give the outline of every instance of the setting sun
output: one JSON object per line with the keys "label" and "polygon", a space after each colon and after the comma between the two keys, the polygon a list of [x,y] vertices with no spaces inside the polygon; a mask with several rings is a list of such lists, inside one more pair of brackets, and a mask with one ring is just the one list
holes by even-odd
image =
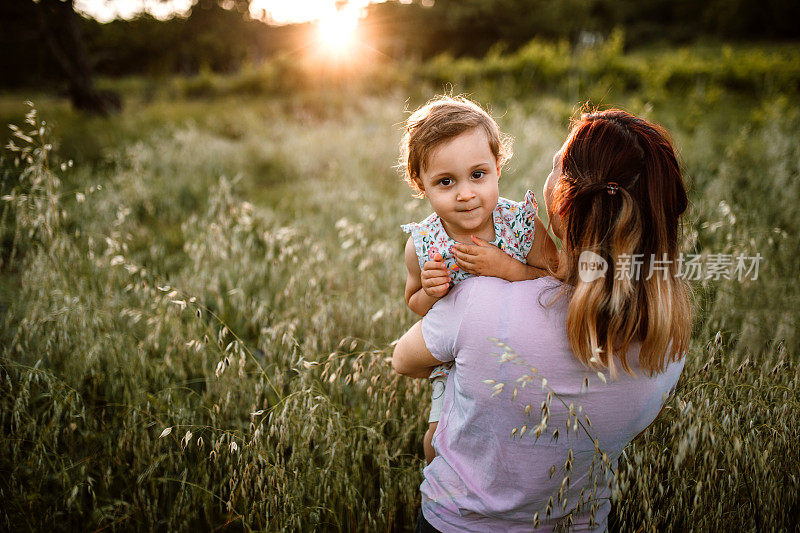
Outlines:
{"label": "setting sun", "polygon": [[341,9],[327,15],[319,19],[318,23],[318,34],[321,46],[325,47],[326,51],[337,53],[341,53],[349,48],[354,44],[359,15],[358,11],[353,9]]}

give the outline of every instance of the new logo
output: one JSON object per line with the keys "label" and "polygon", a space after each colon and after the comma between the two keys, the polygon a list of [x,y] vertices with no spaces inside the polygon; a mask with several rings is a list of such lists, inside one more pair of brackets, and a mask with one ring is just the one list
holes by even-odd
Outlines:
{"label": "new logo", "polygon": [[579,275],[580,278],[583,282],[588,283],[604,277],[608,269],[608,263],[603,257],[591,251],[584,251],[580,254],[578,263]]}

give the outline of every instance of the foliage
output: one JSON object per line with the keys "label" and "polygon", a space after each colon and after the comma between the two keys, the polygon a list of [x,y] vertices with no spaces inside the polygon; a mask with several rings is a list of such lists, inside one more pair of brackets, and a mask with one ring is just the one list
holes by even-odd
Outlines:
{"label": "foliage", "polygon": [[357,54],[338,63],[319,55],[278,55],[259,63],[245,63],[235,72],[223,75],[207,65],[190,76],[164,75],[153,77],[100,78],[98,88],[118,91],[130,100],[156,104],[170,98],[182,102],[186,99],[202,100],[211,97],[284,97],[297,94],[348,91],[359,94],[380,95],[395,90],[404,90],[415,97],[445,91],[478,93],[491,102],[527,100],[536,95],[556,94],[574,102],[589,98],[600,101],[612,94],[636,94],[640,99],[665,105],[679,98],[689,97],[715,105],[726,95],[740,95],[750,98],[794,93],[800,89],[800,46],[792,44],[762,46],[748,45],[696,45],[687,47],[626,51],[624,31],[616,30],[606,40],[578,45],[534,39],[515,52],[497,46],[481,59],[441,54],[427,61],[388,62],[383,58]]}
{"label": "foliage", "polygon": [[[800,4],[793,0],[751,0],[698,2],[666,0],[563,0],[555,3],[544,0],[454,0],[392,1],[369,5],[360,24],[366,48],[394,61],[427,60],[441,54],[459,57],[482,57],[498,46],[517,53],[533,39],[554,45],[562,40],[576,46],[610,37],[619,28],[628,36],[628,44],[637,48],[718,41],[742,44],[756,40],[795,41],[800,37],[796,21],[800,15]],[[205,70],[231,73],[248,64],[258,65],[277,56],[298,55],[313,45],[315,27],[309,23],[274,26],[249,18],[249,0],[197,0],[186,15],[160,20],[145,12],[132,19],[102,23],[83,17],[79,25],[94,70],[101,75],[117,77],[135,75],[164,76],[176,74],[193,75]],[[58,87],[57,64],[46,48],[36,14],[37,3],[27,0],[0,4],[0,46],[13,51],[0,57],[0,70],[16,74],[1,78],[2,87]]]}
{"label": "foliage", "polygon": [[452,84],[458,91],[467,88],[504,95],[523,97],[533,91],[556,90],[571,96],[586,93],[602,95],[610,93],[638,92],[647,98],[661,100],[694,91],[739,91],[753,94],[793,92],[800,88],[800,48],[792,46],[770,48],[758,47],[691,47],[625,53],[624,48],[624,33],[615,30],[607,41],[588,46],[571,46],[566,40],[556,43],[540,40],[533,40],[514,53],[491,52],[482,60],[467,58],[456,59],[446,55],[439,56],[420,66],[419,77],[437,86]]}
{"label": "foliage", "polygon": [[[2,162],[0,330],[0,493],[4,528],[161,529],[372,530],[409,529],[418,510],[428,385],[393,375],[387,363],[392,343],[413,321],[402,300],[402,236],[398,225],[427,215],[392,169],[404,105],[411,107],[428,96],[422,88],[410,103],[398,91],[376,96],[343,88],[266,98],[157,96],[111,120],[80,122],[68,110],[50,105],[59,139],[55,156],[47,125],[33,112],[12,136],[14,144]],[[676,138],[691,188],[692,208],[685,230],[687,251],[762,254],[766,259],[757,281],[707,280],[695,285],[697,318],[686,371],[663,416],[626,450],[613,485],[618,525],[624,530],[740,529],[749,531],[792,528],[798,511],[798,354],[797,223],[791,210],[800,198],[796,95],[753,97],[746,94],[694,89],[673,96],[667,84],[659,100],[617,95],[614,102],[666,125]],[[575,101],[553,93],[525,99],[477,83],[465,86],[481,101],[491,101],[504,129],[516,137],[515,158],[503,174],[503,195],[512,198],[541,187]],[[558,66],[559,49],[538,45],[524,53],[541,58],[541,72]],[[504,54],[474,69],[505,68]],[[212,87],[236,82],[215,77]]]}

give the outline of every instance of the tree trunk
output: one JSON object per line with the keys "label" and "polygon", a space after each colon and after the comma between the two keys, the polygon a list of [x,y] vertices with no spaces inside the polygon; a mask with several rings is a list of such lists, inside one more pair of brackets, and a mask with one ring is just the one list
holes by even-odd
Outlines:
{"label": "tree trunk", "polygon": [[92,71],[81,36],[78,24],[78,16],[75,11],[73,0],[39,0],[37,9],[42,37],[68,83],[70,100],[76,109],[105,116],[117,112],[121,109],[121,100],[116,93],[96,90],[92,77]]}

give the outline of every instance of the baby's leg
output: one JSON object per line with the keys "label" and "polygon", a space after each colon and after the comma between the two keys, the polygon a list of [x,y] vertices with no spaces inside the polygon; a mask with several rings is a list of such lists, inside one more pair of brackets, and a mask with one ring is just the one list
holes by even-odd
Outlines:
{"label": "baby's leg", "polygon": [[431,407],[428,419],[429,427],[423,439],[423,444],[425,457],[428,464],[435,458],[436,454],[435,450],[432,445],[432,440],[440,419],[447,377],[447,371],[446,367],[438,367],[431,376],[436,376],[431,379],[432,388]]}
{"label": "baby's leg", "polygon": [[432,445],[432,439],[438,425],[438,421],[429,423],[429,427],[424,437],[423,442],[424,451],[426,462],[426,464],[430,464],[436,455],[435,450]]}

